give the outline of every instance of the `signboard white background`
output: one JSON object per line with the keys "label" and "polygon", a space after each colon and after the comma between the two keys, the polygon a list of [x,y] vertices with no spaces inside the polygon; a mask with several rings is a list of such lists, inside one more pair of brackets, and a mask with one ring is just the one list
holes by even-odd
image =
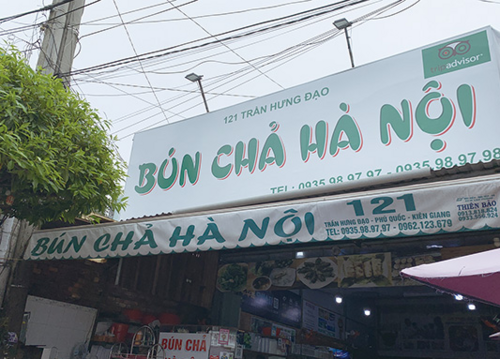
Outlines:
{"label": "signboard white background", "polygon": [[[412,51],[221,110],[190,119],[140,133],[135,136],[125,193],[128,198],[128,208],[121,215],[122,219],[170,212],[258,196],[373,177],[425,167],[440,168],[500,158],[498,135],[500,128],[497,116],[500,111],[500,79],[497,53],[495,33],[488,27],[486,31],[489,40],[491,61],[430,78],[424,78],[422,48]],[[381,108],[389,104],[394,110],[403,113],[403,100],[407,101],[412,130],[409,138],[401,139],[391,130],[391,144],[383,144],[381,138]],[[310,152],[307,161],[302,159],[300,135],[304,126],[309,126],[312,133],[310,143],[316,143],[317,125],[321,120],[327,125],[325,151],[321,158],[317,152]],[[453,108],[453,120],[441,134],[428,134],[421,129],[416,114],[418,109],[426,109],[428,118],[438,120],[447,104]],[[473,90],[470,100],[474,106],[474,126],[467,125],[458,100],[457,88],[465,84]],[[237,143],[246,145],[243,159],[247,159],[253,141],[258,141],[257,162],[255,170],[243,167],[240,173],[236,173]],[[192,183],[188,180],[181,186],[183,156],[189,155],[196,163],[196,153],[200,156],[199,174]],[[266,142],[271,134],[279,136],[286,159],[281,163],[275,147],[266,151]],[[339,130],[343,121],[357,127],[361,142],[357,144],[354,134]],[[213,173],[213,161],[221,168],[233,167],[226,177],[219,179]],[[269,163],[263,171],[258,168],[258,160],[277,157],[277,163]],[[157,180],[159,176],[175,178],[167,188],[162,188]],[[431,143],[437,139],[446,144],[439,152],[431,148]],[[149,169],[141,174],[140,166],[148,163]],[[139,194],[135,188],[141,188],[148,193]],[[443,46],[454,41],[450,39],[442,42]],[[436,93],[433,101],[427,96]],[[427,94],[423,89],[427,84],[429,88]],[[334,136],[335,128],[341,132]]]}
{"label": "signboard white background", "polygon": [[167,333],[161,332],[159,335],[159,343],[166,352],[166,358],[187,359],[207,359],[208,357],[210,347],[209,334],[176,333]]}

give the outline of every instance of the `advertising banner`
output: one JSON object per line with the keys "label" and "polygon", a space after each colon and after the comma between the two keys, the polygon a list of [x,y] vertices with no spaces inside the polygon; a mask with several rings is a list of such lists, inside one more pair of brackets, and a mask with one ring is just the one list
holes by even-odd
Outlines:
{"label": "advertising banner", "polygon": [[495,306],[483,306],[480,317],[475,312],[460,310],[451,305],[431,305],[424,303],[398,304],[390,303],[379,307],[380,317],[378,327],[378,354],[382,357],[414,357],[415,352],[420,353],[421,357],[444,358],[478,358],[491,359],[499,357],[500,349],[500,343],[489,336],[499,331],[494,319],[498,313]]}
{"label": "advertising banner", "polygon": [[498,142],[500,103],[500,78],[498,58],[498,34],[489,27],[476,31],[298,86],[197,117],[135,134],[125,191],[129,206],[120,216],[124,219],[193,209],[263,196],[364,179],[429,167],[437,169],[500,159],[500,146]]}
{"label": "advertising banner", "polygon": [[[34,232],[25,254],[25,259],[66,259],[135,256],[202,251],[342,240],[426,235],[474,230],[500,229],[499,211],[500,195],[500,180],[494,176],[477,178],[472,182],[459,181],[438,182],[427,188],[412,186],[392,191],[369,192],[283,204],[268,205],[260,208],[235,210],[192,216],[176,216],[115,224],[66,228]],[[372,267],[370,280],[376,277],[378,285],[391,280],[389,257],[360,258],[341,264],[344,273],[350,273],[351,264],[369,260]],[[296,268],[298,277],[303,274],[307,286],[316,286],[308,277],[307,267],[312,266],[315,274],[331,281],[337,264],[326,260],[316,263],[316,258],[313,263],[305,263]],[[246,284],[248,267],[239,269],[238,278]],[[345,274],[342,286],[349,286],[357,283],[350,281],[350,274]],[[265,287],[268,283],[261,281],[251,285]],[[286,286],[286,275],[281,285]]]}
{"label": "advertising banner", "polygon": [[314,331],[327,336],[335,338],[339,338],[337,331],[337,321],[340,317],[338,314],[316,305],[313,302],[303,301],[303,305],[302,328],[305,329]]}
{"label": "advertising banner", "polygon": [[300,327],[301,321],[301,298],[299,295],[289,291],[278,291],[269,292],[263,291],[252,294],[246,293],[242,296],[241,305],[241,310],[245,312],[259,316],[276,322],[295,327]]}

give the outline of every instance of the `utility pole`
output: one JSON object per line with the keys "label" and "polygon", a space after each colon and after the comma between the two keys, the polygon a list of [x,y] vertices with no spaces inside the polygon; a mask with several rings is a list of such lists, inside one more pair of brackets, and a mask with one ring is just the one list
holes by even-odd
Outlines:
{"label": "utility pole", "polygon": [[[70,72],[71,70],[78,38],[79,28],[85,3],[85,0],[73,0],[62,5],[54,7],[51,11],[48,21],[41,26],[44,33],[41,50],[38,61],[37,66],[42,68],[44,73],[53,74],[62,79],[67,88],[70,84],[70,78],[62,75]],[[60,2],[63,0],[53,0],[53,6]]]}
{"label": "utility pole", "polygon": [[[26,222],[11,218],[4,222],[0,227],[0,302],[5,316],[9,319],[8,330],[19,334],[22,324],[25,305],[28,293],[31,269],[31,263],[22,260],[26,245],[34,228]],[[53,8],[50,13],[49,19],[42,27],[44,34],[41,51],[36,67],[41,67],[44,73],[53,74],[62,79],[67,88],[70,83],[70,77],[61,75],[70,72],[78,39],[78,32],[86,0],[72,0]],[[54,0],[53,5],[63,2],[63,0]]]}

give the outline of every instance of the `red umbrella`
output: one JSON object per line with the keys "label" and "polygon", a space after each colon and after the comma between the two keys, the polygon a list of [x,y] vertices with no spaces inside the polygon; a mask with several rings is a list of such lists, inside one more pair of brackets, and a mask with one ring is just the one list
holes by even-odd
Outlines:
{"label": "red umbrella", "polygon": [[413,279],[446,292],[462,294],[465,297],[488,303],[493,305],[500,306],[500,248],[479,253],[434,263],[421,265],[405,269],[401,271],[401,276]]}

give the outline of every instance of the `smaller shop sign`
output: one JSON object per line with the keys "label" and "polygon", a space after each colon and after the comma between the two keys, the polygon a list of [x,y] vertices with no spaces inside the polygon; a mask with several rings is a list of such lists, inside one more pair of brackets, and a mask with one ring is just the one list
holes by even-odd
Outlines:
{"label": "smaller shop sign", "polygon": [[163,332],[159,334],[159,343],[166,352],[166,359],[207,359],[209,355],[210,344],[209,341],[210,337],[209,334],[176,333],[169,333]]}
{"label": "smaller shop sign", "polygon": [[230,333],[229,329],[225,329],[221,328],[219,332],[219,335],[218,344],[223,345],[228,345],[229,341],[229,337]]}
{"label": "smaller shop sign", "polygon": [[337,330],[337,320],[339,319],[339,315],[326,309],[322,308],[318,306],[313,303],[307,301],[303,301],[303,317],[302,328],[314,331],[323,335],[335,338],[339,338],[339,334]]}
{"label": "smaller shop sign", "polygon": [[275,291],[271,292],[261,291],[263,292],[245,293],[242,298],[241,310],[245,312],[259,316],[277,322],[295,327],[300,327],[301,315],[301,297],[293,292],[285,291]]}

